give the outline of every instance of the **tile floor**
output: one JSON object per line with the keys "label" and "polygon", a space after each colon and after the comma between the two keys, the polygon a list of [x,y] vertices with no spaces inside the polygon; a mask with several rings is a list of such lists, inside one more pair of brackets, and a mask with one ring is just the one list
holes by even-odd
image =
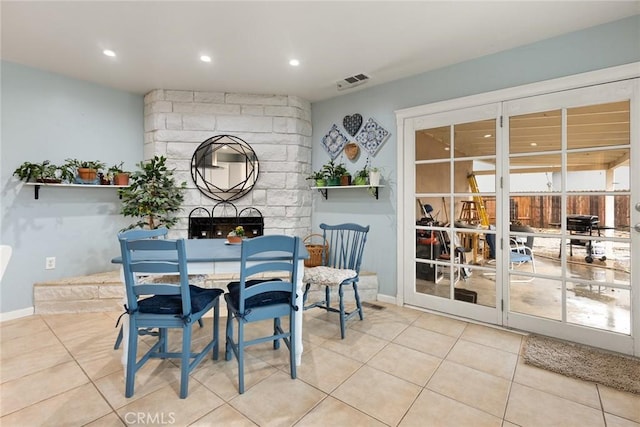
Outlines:
{"label": "tile floor", "polygon": [[[350,320],[346,340],[340,340],[337,319],[318,309],[304,313],[304,353],[297,380],[290,380],[286,347],[274,352],[268,343],[251,348],[247,358],[245,395],[237,394],[237,362],[205,360],[191,376],[188,399],[178,399],[179,368],[171,361],[149,361],[137,376],[134,396],[126,400],[119,352],[112,349],[117,332],[114,326],[118,313],[33,316],[1,323],[0,422],[1,426],[120,426],[125,425],[258,426],[431,426],[640,426],[640,396],[569,378],[523,364],[520,355],[523,335],[378,302],[384,309],[367,308],[365,321]],[[211,332],[210,318],[203,329],[196,327],[195,336],[206,338]],[[253,331],[270,327],[267,323],[254,325]]]}

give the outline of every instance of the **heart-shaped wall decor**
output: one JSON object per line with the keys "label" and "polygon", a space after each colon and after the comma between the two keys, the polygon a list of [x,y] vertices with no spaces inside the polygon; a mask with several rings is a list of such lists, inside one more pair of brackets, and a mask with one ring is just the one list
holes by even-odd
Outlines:
{"label": "heart-shaped wall decor", "polygon": [[360,129],[362,125],[363,119],[361,115],[356,113],[350,116],[345,116],[343,120],[343,127],[351,136],[355,136]]}

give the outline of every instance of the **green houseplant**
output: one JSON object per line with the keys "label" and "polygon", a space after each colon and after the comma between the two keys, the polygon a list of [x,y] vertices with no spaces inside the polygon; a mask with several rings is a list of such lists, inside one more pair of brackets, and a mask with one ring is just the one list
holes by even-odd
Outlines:
{"label": "green houseplant", "polygon": [[44,183],[59,183],[64,180],[71,181],[74,175],[66,166],[58,166],[52,163],[48,160],[46,160],[41,163],[23,162],[13,173],[13,175],[26,182],[34,181]]}
{"label": "green houseplant", "polygon": [[343,175],[347,172],[345,165],[343,163],[335,164],[334,160],[332,159],[322,167],[322,171],[323,171],[327,179],[328,186],[336,186],[340,185],[340,180]]}
{"label": "green houseplant", "polygon": [[96,182],[98,175],[99,171],[105,168],[105,163],[97,160],[95,161],[87,161],[75,159],[66,159],[65,167],[69,168],[71,170],[75,169],[77,178],[80,183],[92,183]]}
{"label": "green houseplant", "polygon": [[122,200],[122,206],[121,213],[126,217],[134,217],[138,220],[125,229],[142,228],[155,229],[163,226],[170,228],[179,220],[172,215],[179,211],[184,200],[184,191],[186,187],[186,181],[178,185],[173,175],[174,171],[166,166],[166,158],[162,156],[156,156],[147,162],[141,162],[137,165],[140,169],[130,174],[130,186],[118,190]]}
{"label": "green houseplant", "polygon": [[108,178],[112,183],[114,185],[128,185],[129,182],[130,172],[123,169],[123,165],[124,161],[114,165],[110,167],[107,172]]}
{"label": "green houseplant", "polygon": [[310,174],[306,179],[315,181],[314,182],[316,187],[323,187],[327,185],[327,181],[326,176],[324,171],[320,170],[321,171],[315,171]]}
{"label": "green houseplant", "polygon": [[369,175],[369,171],[367,166],[364,167],[364,168],[355,172],[353,180],[353,184],[356,185],[366,185]]}

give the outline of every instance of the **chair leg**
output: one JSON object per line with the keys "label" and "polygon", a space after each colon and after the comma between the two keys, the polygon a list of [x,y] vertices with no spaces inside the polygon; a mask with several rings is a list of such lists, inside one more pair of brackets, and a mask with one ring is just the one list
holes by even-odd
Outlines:
{"label": "chair leg", "polygon": [[340,284],[339,289],[339,309],[340,321],[341,335],[341,339],[345,338],[345,324],[346,322],[345,317],[344,301],[343,297],[344,293],[342,284]]}
{"label": "chair leg", "polygon": [[192,324],[191,323],[184,325],[182,329],[183,333],[182,341],[181,368],[180,397],[181,399],[185,399],[188,394],[189,370],[190,358],[191,346]]}
{"label": "chair leg", "polygon": [[[214,306],[213,332],[214,345],[213,348],[213,360],[218,360],[219,354],[219,341],[220,343],[219,336],[219,300],[217,300]],[[199,319],[199,322],[202,322],[202,319]]]}
{"label": "chair leg", "polygon": [[[273,333],[274,335],[278,334],[278,330],[281,329],[281,323],[280,318],[274,318],[273,321]],[[280,348],[280,340],[276,338],[273,342],[273,349],[276,350]]]}
{"label": "chair leg", "polygon": [[237,342],[238,350],[237,354],[238,364],[239,392],[240,394],[244,394],[244,352],[245,348],[244,343],[244,326],[241,319],[238,324],[238,344]]}
{"label": "chair leg", "polygon": [[330,286],[325,286],[325,301],[327,310],[330,306],[331,308],[331,299],[330,290],[331,292]]}
{"label": "chair leg", "polygon": [[230,361],[232,357],[233,333],[233,315],[229,311],[226,323],[226,328],[225,351],[225,360]]}
{"label": "chair leg", "polygon": [[134,392],[134,385],[136,370],[137,345],[138,335],[136,321],[130,317],[129,322],[130,326],[129,331],[129,337],[126,372],[125,385],[125,397],[132,397]]}
{"label": "chair leg", "polygon": [[359,315],[361,322],[364,318],[364,314],[362,308],[360,299],[357,287],[357,282],[355,282],[351,285],[353,285],[354,294],[356,305]]}
{"label": "chair leg", "polygon": [[168,351],[168,332],[167,328],[159,328],[159,340],[161,343],[159,350],[159,351],[163,353],[167,353]]}

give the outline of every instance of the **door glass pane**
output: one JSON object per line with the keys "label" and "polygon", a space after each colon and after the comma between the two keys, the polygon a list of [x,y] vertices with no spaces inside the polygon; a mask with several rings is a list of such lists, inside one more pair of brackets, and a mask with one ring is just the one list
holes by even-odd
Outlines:
{"label": "door glass pane", "polygon": [[562,320],[562,281],[543,278],[536,278],[529,282],[524,281],[516,272],[513,276],[510,273],[510,286],[509,311],[526,314],[554,320]]}
{"label": "door glass pane", "polygon": [[567,148],[571,149],[601,147],[615,145],[625,145],[630,143],[630,100],[611,103],[585,106],[567,109]]}
{"label": "door glass pane", "polygon": [[588,284],[567,282],[567,322],[580,325],[626,334],[630,334],[630,289],[610,288],[598,281]]}
{"label": "door glass pane", "polygon": [[[560,234],[560,219],[561,197],[552,195],[538,195],[516,196],[512,195],[509,199],[509,209],[508,216],[511,226],[512,231],[523,231],[516,229],[518,225],[532,227],[537,231],[545,233]],[[531,230],[523,230],[526,232]]]}
{"label": "door glass pane", "polygon": [[491,120],[479,121],[470,123],[458,124],[454,126],[454,157],[458,158],[463,157],[495,156],[496,152],[495,136],[496,126],[496,119],[489,119]]}
{"label": "door glass pane", "polygon": [[545,155],[533,155],[513,157],[509,159],[510,163],[509,186],[511,192],[542,192],[561,191],[561,154],[547,154]]}
{"label": "door glass pane", "polygon": [[574,152],[568,152],[567,157],[567,191],[614,191],[616,188],[621,189],[628,189],[630,181],[629,168],[628,169],[630,150],[626,149],[604,150],[598,150]]}
{"label": "door glass pane", "polygon": [[509,143],[509,153],[513,154],[518,153],[524,153],[559,150],[561,149],[561,122],[561,110],[556,110],[509,117],[510,138]]}
{"label": "door glass pane", "polygon": [[451,136],[450,126],[440,127],[415,131],[415,138],[416,142],[415,147],[415,158],[417,161],[424,160],[430,160],[450,158]]}
{"label": "door glass pane", "polygon": [[415,167],[416,193],[446,193],[450,192],[450,171],[451,169],[450,162],[445,162],[439,163],[417,164]]}

